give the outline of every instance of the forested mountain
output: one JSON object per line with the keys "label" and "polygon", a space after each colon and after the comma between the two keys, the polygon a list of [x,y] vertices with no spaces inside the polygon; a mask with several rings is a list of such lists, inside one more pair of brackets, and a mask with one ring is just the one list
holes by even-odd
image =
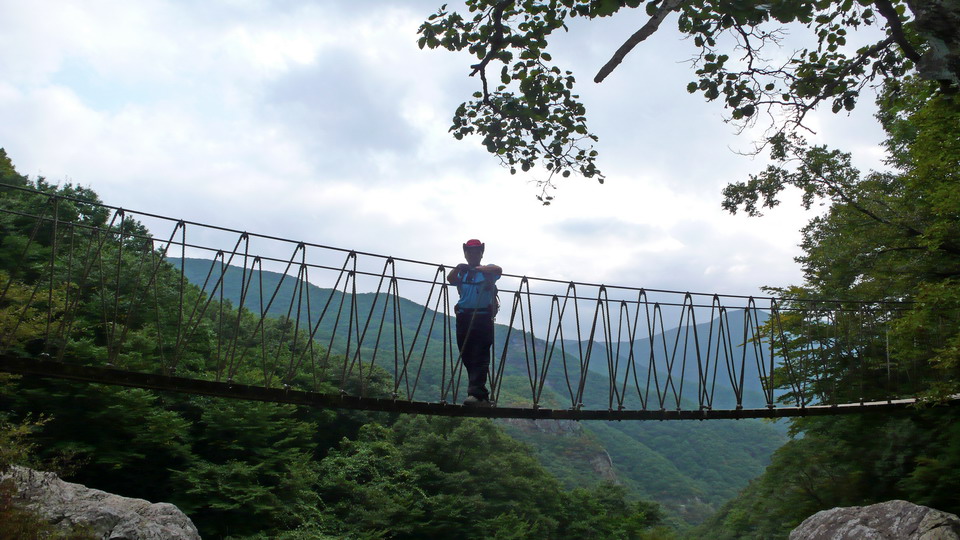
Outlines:
{"label": "forested mountain", "polygon": [[[786,440],[785,431],[772,423],[753,420],[694,422],[582,422],[580,426],[555,427],[549,422],[508,422],[507,431],[517,438],[533,445],[542,463],[569,487],[595,485],[609,479],[621,482],[636,496],[656,500],[689,522],[698,523],[761,472],[773,451]],[[247,269],[246,279],[267,291],[278,291],[269,312],[285,317],[294,295],[304,286],[313,307],[313,325],[317,327],[315,339],[342,354],[346,346],[347,324],[330,315],[317,323],[319,310],[332,299],[330,310],[353,305],[363,317],[372,312],[370,326],[377,329],[382,321],[378,310],[370,310],[376,300],[381,307],[386,300],[367,293],[352,295],[303,283],[274,272]],[[217,294],[221,273],[225,298],[239,304],[243,269],[204,259],[170,259],[174,267],[183,269],[188,280]],[[513,330],[508,354],[501,403],[529,406],[530,391],[522,342],[530,337]],[[434,400],[439,391],[442,335],[435,329],[437,341],[428,348],[417,392],[418,399]],[[590,370],[583,400],[588,408],[607,408],[608,382],[605,374]],[[403,298],[398,301],[403,329],[411,336],[426,311],[426,320],[434,320],[433,311]],[[545,403],[563,407],[566,384],[562,370],[554,366],[546,380]],[[497,325],[498,355],[507,332],[505,325]],[[260,311],[259,295],[248,295],[251,309]],[[717,394],[733,393],[719,376]],[[742,315],[732,313],[728,323],[742,327]],[[360,345],[369,359],[371,338]],[[393,333],[393,318],[385,322],[385,334]],[[539,350],[544,350],[544,341],[537,339],[529,341]],[[593,344],[598,359],[605,354],[600,344]],[[646,375],[646,361],[637,360],[637,365]],[[669,330],[667,338],[672,340],[678,330]],[[569,343],[566,350],[576,350],[576,343]],[[637,350],[650,346],[638,341]],[[684,381],[695,388],[696,379]],[[753,392],[753,400],[762,400]]]}

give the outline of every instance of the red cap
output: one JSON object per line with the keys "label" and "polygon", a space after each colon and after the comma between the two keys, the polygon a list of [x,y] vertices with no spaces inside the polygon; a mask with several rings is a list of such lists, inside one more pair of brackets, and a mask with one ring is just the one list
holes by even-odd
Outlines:
{"label": "red cap", "polygon": [[476,239],[471,239],[464,243],[464,247],[481,247],[484,245],[483,244],[480,240]]}

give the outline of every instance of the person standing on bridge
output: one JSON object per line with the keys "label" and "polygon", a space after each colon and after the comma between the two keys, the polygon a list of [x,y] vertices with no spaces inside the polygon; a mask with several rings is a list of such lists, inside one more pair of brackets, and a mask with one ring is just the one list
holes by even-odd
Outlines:
{"label": "person standing on bridge", "polygon": [[449,283],[456,286],[459,294],[459,299],[455,307],[457,342],[463,364],[468,373],[468,396],[463,404],[469,406],[491,406],[486,381],[491,359],[491,350],[494,340],[494,319],[497,309],[497,291],[495,283],[502,275],[502,268],[494,264],[480,265],[486,247],[480,240],[471,239],[462,245],[466,261],[451,270],[447,277]]}

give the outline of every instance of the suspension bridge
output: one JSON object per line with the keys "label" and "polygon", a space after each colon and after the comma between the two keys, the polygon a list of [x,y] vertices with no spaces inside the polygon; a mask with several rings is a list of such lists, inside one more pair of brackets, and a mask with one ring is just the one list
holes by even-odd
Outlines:
{"label": "suspension bridge", "polygon": [[18,374],[252,400],[403,413],[538,419],[670,420],[674,419],[771,418],[903,409],[917,404],[916,392],[933,382],[922,364],[891,354],[890,328],[910,305],[893,301],[862,302],[695,293],[538,278],[506,273],[499,282],[500,307],[488,380],[496,407],[462,407],[466,382],[455,341],[452,288],[444,281],[451,266],[274,237],[109,206],[88,198],[51,194],[23,187],[0,186],[0,370]]}

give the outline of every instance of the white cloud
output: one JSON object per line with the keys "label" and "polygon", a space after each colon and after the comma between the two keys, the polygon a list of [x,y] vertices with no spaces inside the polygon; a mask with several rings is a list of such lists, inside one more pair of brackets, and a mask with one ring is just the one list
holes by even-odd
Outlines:
{"label": "white cloud", "polygon": [[[756,293],[760,285],[799,282],[797,231],[808,217],[789,202],[759,220],[725,214],[719,207],[722,186],[764,166],[762,159],[748,160],[729,151],[745,145],[721,119],[720,105],[687,94],[686,45],[666,30],[638,47],[605,83],[594,86],[591,76],[643,17],[573,23],[571,34],[559,37],[554,58],[576,71],[592,126],[600,136],[601,165],[609,177],[605,185],[586,179],[564,180],[551,207],[539,206],[534,174],[511,176],[473,140],[457,142],[447,133],[453,110],[479,83],[468,77],[468,56],[416,49],[416,27],[440,4],[430,1],[396,5],[385,1],[359,11],[349,2],[247,1],[190,3],[171,1],[120,2],[7,2],[0,23],[0,118],[0,140],[21,172],[90,185],[110,204],[245,230],[421,260],[457,263],[463,240],[478,236],[488,242],[488,258],[515,274],[686,290]],[[874,163],[878,155],[869,118],[819,118],[823,139],[851,147]]]}

